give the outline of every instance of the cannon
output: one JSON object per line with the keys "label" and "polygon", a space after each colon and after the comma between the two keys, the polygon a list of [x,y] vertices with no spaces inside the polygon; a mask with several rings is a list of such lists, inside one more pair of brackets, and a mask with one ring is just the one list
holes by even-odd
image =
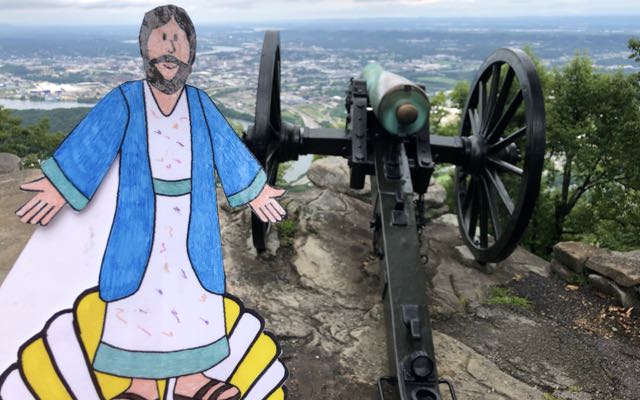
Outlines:
{"label": "cannon", "polygon": [[[385,308],[390,368],[392,375],[378,379],[378,389],[381,400],[391,389],[393,397],[402,400],[441,400],[440,388],[445,385],[456,400],[453,384],[438,378],[425,286],[426,276],[420,257],[420,234],[425,223],[424,197],[437,164],[455,165],[454,184],[459,229],[463,240],[479,263],[499,262],[511,254],[522,237],[533,212],[540,187],[545,147],[545,112],[541,84],[532,61],[522,50],[507,48],[498,49],[484,61],[473,82],[461,116],[460,134],[454,137],[429,135],[429,102],[425,88],[373,64],[366,66],[361,75],[350,79],[345,99],[346,121],[344,129],[308,128],[282,122],[280,100],[280,37],[278,31],[266,31],[260,61],[254,124],[243,135],[245,142],[265,168],[269,184],[275,184],[279,163],[295,160],[302,154],[345,156],[350,166],[350,186],[355,189],[363,188],[366,175],[371,175],[373,250],[379,256],[383,283],[382,294]],[[254,215],[252,221],[253,244],[259,250],[264,250],[269,225],[262,222]]]}

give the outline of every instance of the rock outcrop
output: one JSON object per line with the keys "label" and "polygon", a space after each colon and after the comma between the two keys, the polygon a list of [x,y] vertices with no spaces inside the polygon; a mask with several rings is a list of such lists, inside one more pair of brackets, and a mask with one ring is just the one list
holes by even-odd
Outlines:
{"label": "rock outcrop", "polygon": [[569,282],[575,282],[585,278],[594,288],[603,293],[608,294],[617,299],[618,303],[624,307],[638,309],[640,308],[640,251],[621,252],[611,251],[579,242],[562,242],[555,245],[553,253],[554,257],[551,263],[551,267],[555,274]]}
{"label": "rock outcrop", "polygon": [[24,170],[0,175],[0,203],[2,206],[0,209],[0,234],[0,283],[2,282],[11,267],[19,255],[35,228],[34,226],[20,223],[14,212],[31,197],[29,194],[19,190],[20,184],[34,179],[41,174],[36,170]]}
{"label": "rock outcrop", "polygon": [[[372,233],[368,225],[372,214],[368,190],[353,192],[348,187],[348,170],[344,159],[329,157],[313,162],[308,178],[316,185],[306,190],[287,193],[282,201],[288,212],[287,226],[273,226],[268,235],[268,251],[258,254],[251,244],[250,213],[248,209],[233,210],[220,200],[220,225],[227,277],[227,290],[264,316],[268,329],[276,334],[284,348],[283,360],[291,372],[288,384],[291,400],[377,398],[376,379],[389,374],[384,310],[381,295],[382,288],[378,258],[372,254]],[[616,397],[570,397],[581,394],[573,390],[578,378],[551,380],[550,376],[565,376],[563,371],[539,361],[540,369],[532,368],[528,358],[544,359],[539,349],[530,350],[518,336],[501,341],[497,337],[515,332],[519,335],[548,331],[540,319],[535,321],[507,308],[495,309],[487,303],[493,287],[510,285],[532,275],[542,282],[551,281],[549,263],[519,248],[506,260],[490,267],[481,267],[465,254],[454,214],[444,214],[428,222],[421,236],[421,257],[428,279],[423,286],[430,299],[430,310],[436,328],[433,332],[439,373],[455,383],[458,398],[466,400],[543,400],[551,391],[559,399],[585,398],[611,400]],[[431,210],[444,208],[444,188],[433,183],[428,204]],[[509,346],[510,351],[517,355],[504,360],[501,346]],[[23,198],[13,193],[9,208],[14,208]],[[1,260],[10,266],[14,260],[3,250]],[[7,226],[10,231],[21,226],[14,218]],[[488,332],[472,338],[465,336],[484,331],[477,326],[488,328]],[[21,247],[27,239],[26,234],[14,242]],[[14,189],[3,187],[6,192],[17,192],[17,181]],[[219,200],[225,197],[220,189]]]}
{"label": "rock outcrop", "polygon": [[19,171],[21,166],[21,159],[17,156],[13,154],[9,153],[0,153],[0,174],[4,174],[13,173]]}

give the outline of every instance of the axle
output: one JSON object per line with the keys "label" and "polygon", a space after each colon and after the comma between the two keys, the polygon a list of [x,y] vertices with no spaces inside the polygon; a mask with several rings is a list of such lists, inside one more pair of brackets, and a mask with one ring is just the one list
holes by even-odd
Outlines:
{"label": "axle", "polygon": [[[342,129],[320,128],[305,128],[289,127],[285,129],[296,133],[287,134],[286,138],[293,138],[293,140],[281,140],[281,153],[301,155],[306,154],[311,154],[341,156],[347,158],[351,156],[352,148],[352,137]],[[437,163],[446,163],[456,165],[462,165],[470,161],[472,144],[468,138],[457,136],[453,137],[436,135],[430,135],[430,143],[433,160]],[[288,161],[296,158],[280,158],[280,162]],[[413,164],[412,159],[409,164]]]}

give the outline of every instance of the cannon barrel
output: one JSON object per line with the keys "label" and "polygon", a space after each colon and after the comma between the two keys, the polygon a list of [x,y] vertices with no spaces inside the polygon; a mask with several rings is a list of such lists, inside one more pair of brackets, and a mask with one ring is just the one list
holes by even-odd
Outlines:
{"label": "cannon barrel", "polygon": [[428,122],[429,111],[430,107],[428,98],[424,90],[413,82],[399,75],[384,70],[382,66],[376,63],[372,63],[364,67],[361,78],[367,82],[367,91],[369,95],[369,101],[378,120],[389,133],[403,137],[413,135],[420,131]]}

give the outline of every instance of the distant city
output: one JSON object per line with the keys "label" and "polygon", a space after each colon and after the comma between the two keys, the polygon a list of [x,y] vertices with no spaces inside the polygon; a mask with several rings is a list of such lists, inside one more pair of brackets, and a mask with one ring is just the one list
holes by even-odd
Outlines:
{"label": "distant city", "polygon": [[[329,126],[343,123],[345,91],[350,77],[357,76],[368,62],[377,61],[390,70],[425,85],[429,94],[450,90],[457,81],[472,79],[483,59],[499,47],[529,47],[548,66],[561,67],[578,52],[587,52],[598,70],[638,72],[640,64],[628,59],[627,40],[633,36],[640,36],[640,26],[635,18],[609,17],[605,18],[440,19],[424,20],[409,19],[351,20],[276,24],[261,26],[198,26],[198,53],[190,83],[207,90],[234,118],[247,122],[253,120],[260,53],[265,29],[280,29],[282,44],[282,103],[288,117],[312,126]],[[47,108],[84,106],[95,102],[120,82],[143,78],[137,38],[138,27],[105,27],[33,28],[0,26],[0,105],[9,108]]]}

